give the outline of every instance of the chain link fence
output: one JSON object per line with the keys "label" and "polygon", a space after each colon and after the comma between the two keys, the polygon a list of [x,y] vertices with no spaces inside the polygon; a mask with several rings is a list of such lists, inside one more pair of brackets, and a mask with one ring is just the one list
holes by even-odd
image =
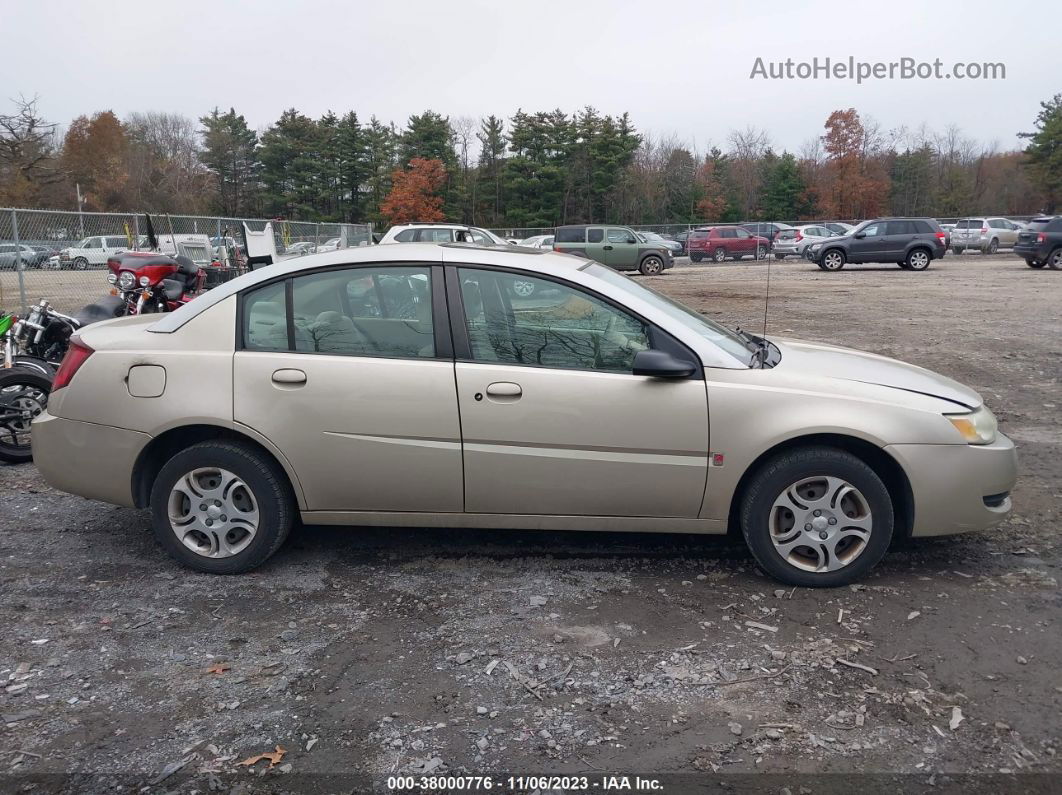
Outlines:
{"label": "chain link fence", "polygon": [[[106,260],[121,251],[149,249],[147,222],[145,213],[98,213],[0,208],[0,310],[25,312],[29,306],[46,297],[60,312],[73,312],[108,291]],[[251,231],[261,231],[271,222],[277,251],[281,259],[323,251],[372,244],[372,225],[279,220],[152,214],[151,222],[162,251],[185,254],[207,269],[209,287],[241,271],[244,258],[242,230],[244,222]]]}

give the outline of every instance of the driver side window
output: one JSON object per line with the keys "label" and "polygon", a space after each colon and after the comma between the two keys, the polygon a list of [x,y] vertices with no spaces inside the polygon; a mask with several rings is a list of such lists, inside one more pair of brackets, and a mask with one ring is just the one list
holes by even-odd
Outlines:
{"label": "driver side window", "polygon": [[882,224],[874,224],[865,228],[863,231],[866,237],[870,237],[877,236],[883,233],[884,225]]}
{"label": "driver side window", "polygon": [[649,329],[641,320],[589,294],[570,286],[521,274],[461,268],[459,274],[465,317],[473,360],[478,362],[631,373],[635,354],[650,347]]}

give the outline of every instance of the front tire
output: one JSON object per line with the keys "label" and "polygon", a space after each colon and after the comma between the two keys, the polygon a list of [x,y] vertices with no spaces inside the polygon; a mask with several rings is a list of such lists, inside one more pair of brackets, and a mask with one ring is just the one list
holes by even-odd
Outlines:
{"label": "front tire", "polygon": [[88,270],[88,262],[86,258],[82,257],[77,257],[73,262],[73,268],[76,270]]}
{"label": "front tire", "polygon": [[662,258],[656,255],[650,255],[643,258],[639,266],[639,271],[646,276],[651,276],[660,275],[664,269],[664,264]]}
{"label": "front tire", "polygon": [[894,517],[890,494],[878,474],[857,456],[838,448],[815,446],[786,451],[768,460],[756,473],[742,496],[739,515],[742,532],[756,561],[770,575],[787,584],[804,587],[836,587],[861,579],[884,556],[893,535]]}
{"label": "front tire", "polygon": [[689,254],[692,263],[699,263],[703,260],[703,256],[699,254]]}
{"label": "front tire", "polygon": [[151,490],[150,505],[156,538],[166,551],[185,566],[204,573],[231,574],[245,572],[262,564],[280,548],[294,524],[296,505],[286,476],[276,463],[249,447],[239,443],[218,441],[196,444],[174,455],[160,470]]}
{"label": "front tire", "polygon": [[767,249],[758,245],[755,252],[755,260],[762,260],[766,258],[767,254]]}
{"label": "front tire", "polygon": [[830,249],[823,254],[820,258],[819,264],[822,269],[829,271],[838,271],[844,267],[846,260],[845,254],[840,249]]}

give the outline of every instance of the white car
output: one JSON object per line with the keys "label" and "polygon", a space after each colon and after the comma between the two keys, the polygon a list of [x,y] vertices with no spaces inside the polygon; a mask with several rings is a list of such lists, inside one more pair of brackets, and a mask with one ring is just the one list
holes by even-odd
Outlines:
{"label": "white car", "polygon": [[339,250],[340,246],[341,238],[335,237],[316,247],[316,253],[322,253]]}
{"label": "white car", "polygon": [[806,225],[788,229],[783,229],[779,231],[774,241],[772,250],[777,259],[783,259],[788,255],[803,256],[808,245],[839,235],[826,225]]}
{"label": "white car", "polygon": [[552,249],[554,242],[554,235],[538,235],[529,237],[519,242],[517,245],[530,248]]}
{"label": "white car", "polygon": [[125,235],[88,236],[74,246],[62,249],[59,255],[59,269],[68,269],[83,270],[93,267],[104,268],[108,258],[119,253],[133,248],[128,239]]}
{"label": "white car", "polygon": [[379,244],[418,242],[469,242],[483,245],[506,246],[511,245],[508,241],[485,229],[458,224],[440,223],[413,223],[392,226],[382,238]]}

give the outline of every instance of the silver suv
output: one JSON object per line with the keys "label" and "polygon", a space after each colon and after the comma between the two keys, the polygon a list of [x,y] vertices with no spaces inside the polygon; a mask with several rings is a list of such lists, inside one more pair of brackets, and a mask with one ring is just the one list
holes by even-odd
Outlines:
{"label": "silver suv", "polygon": [[485,245],[509,245],[508,241],[485,229],[452,223],[416,222],[392,226],[382,238],[379,244],[418,242],[440,243],[449,242],[467,242]]}
{"label": "silver suv", "polygon": [[978,248],[982,253],[993,254],[1003,247],[1012,248],[1017,241],[1019,233],[1025,226],[1003,217],[963,218],[957,221],[951,234],[951,245],[953,253],[961,253],[967,248]]}

